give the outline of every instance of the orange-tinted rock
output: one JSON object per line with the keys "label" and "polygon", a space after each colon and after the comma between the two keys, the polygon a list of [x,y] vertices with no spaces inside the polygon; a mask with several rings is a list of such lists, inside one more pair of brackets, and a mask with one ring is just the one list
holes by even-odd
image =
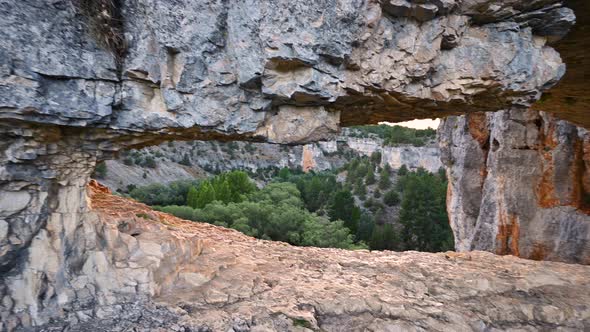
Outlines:
{"label": "orange-tinted rock", "polygon": [[517,216],[513,215],[507,216],[501,214],[500,221],[497,235],[496,236],[496,241],[497,245],[496,254],[503,255],[509,255],[520,256],[518,243],[520,235],[518,220]]}
{"label": "orange-tinted rock", "polygon": [[[588,142],[590,134],[585,130],[549,115],[534,112],[518,113],[511,110],[486,115],[488,120],[483,121],[481,116],[473,117],[448,118],[440,125],[439,134],[442,159],[448,169],[450,194],[448,198],[449,219],[454,232],[457,251],[486,250],[500,254],[511,254],[526,258],[541,259],[590,264],[590,214],[588,194]],[[490,134],[486,141],[482,123],[486,123]]]}

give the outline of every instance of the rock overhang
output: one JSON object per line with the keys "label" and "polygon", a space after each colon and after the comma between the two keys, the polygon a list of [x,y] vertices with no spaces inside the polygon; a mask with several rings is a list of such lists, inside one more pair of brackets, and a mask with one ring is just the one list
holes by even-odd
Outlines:
{"label": "rock overhang", "polygon": [[[564,75],[565,68],[558,53],[546,43],[560,39],[574,22],[576,16],[559,1],[425,1],[418,3],[397,0],[369,1],[320,1],[309,3],[282,1],[244,1],[232,3],[209,1],[164,3],[145,0],[121,3],[117,13],[124,19],[122,31],[127,43],[126,55],[120,61],[101,45],[90,31],[88,18],[73,1],[58,1],[41,8],[33,1],[5,3],[1,45],[3,77],[0,117],[5,121],[83,128],[89,132],[108,132],[113,142],[121,142],[130,137],[148,144],[168,139],[230,139],[263,140],[279,143],[302,143],[331,136],[341,126],[389,121],[393,122],[483,111],[529,107]],[[62,21],[71,22],[69,26],[57,26]]]}

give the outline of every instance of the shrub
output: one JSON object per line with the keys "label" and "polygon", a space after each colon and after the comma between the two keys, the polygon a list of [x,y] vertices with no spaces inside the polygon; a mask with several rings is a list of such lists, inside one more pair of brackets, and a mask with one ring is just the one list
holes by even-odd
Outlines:
{"label": "shrub", "polygon": [[156,168],[156,164],[155,159],[151,156],[147,156],[145,159],[145,166],[152,169]]}
{"label": "shrub", "polygon": [[178,206],[174,205],[172,206],[167,206],[161,207],[161,211],[167,213],[171,214],[177,217],[182,219],[196,221],[194,217],[195,217],[194,213],[194,209],[188,206]]}
{"label": "shrub", "polygon": [[128,166],[130,166],[134,165],[134,159],[131,157],[128,156],[123,159],[123,163]]}
{"label": "shrub", "polygon": [[93,176],[95,178],[103,179],[106,177],[107,173],[107,166],[105,162],[99,162],[101,163],[97,163],[94,171]]}
{"label": "shrub", "polygon": [[400,202],[400,197],[397,191],[392,189],[393,190],[390,190],[384,195],[383,200],[384,203],[389,206],[394,206],[399,204]]}
{"label": "shrub", "polygon": [[178,162],[180,163],[179,164],[187,166],[192,166],[192,164],[190,160],[189,154],[187,153],[185,153],[182,160]]}

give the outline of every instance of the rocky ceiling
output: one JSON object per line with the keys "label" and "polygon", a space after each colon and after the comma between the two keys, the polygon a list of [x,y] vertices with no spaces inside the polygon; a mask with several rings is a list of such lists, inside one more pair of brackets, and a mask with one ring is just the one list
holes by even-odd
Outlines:
{"label": "rocky ceiling", "polygon": [[[184,1],[165,2],[153,0],[110,2],[28,0],[17,2],[2,0],[0,10],[4,18],[0,23],[0,119],[14,127],[46,125],[58,125],[64,128],[84,128],[89,140],[93,133],[109,142],[127,141],[133,144],[150,144],[163,139],[193,138],[202,139],[220,138],[262,140],[280,143],[299,143],[327,137],[343,126],[388,120],[393,122],[475,112],[529,107],[564,75],[565,67],[558,53],[550,45],[566,34],[575,19],[572,11],[555,0],[521,1],[509,0],[425,1],[418,3],[396,0],[295,2],[291,1]],[[574,73],[552,94],[556,100],[580,101],[558,91],[573,91],[571,84],[578,86],[583,74]],[[584,119],[577,107],[565,109],[550,109],[583,124]],[[567,60],[577,61],[571,50],[583,51],[567,39],[559,45]],[[581,25],[571,37],[580,38]],[[572,2],[574,6],[584,6],[581,2]]]}
{"label": "rocky ceiling", "polygon": [[533,108],[537,110],[554,113],[560,118],[573,122],[586,128],[590,128],[590,94],[588,81],[590,81],[590,58],[587,51],[590,50],[590,2],[581,0],[567,0],[566,5],[574,10],[577,18],[576,23],[569,34],[555,45],[567,67],[566,73],[560,82],[553,88],[542,96],[540,101],[535,104]]}

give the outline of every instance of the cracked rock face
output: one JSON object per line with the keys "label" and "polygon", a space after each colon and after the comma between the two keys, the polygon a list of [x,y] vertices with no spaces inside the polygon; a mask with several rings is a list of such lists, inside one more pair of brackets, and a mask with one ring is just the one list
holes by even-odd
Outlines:
{"label": "cracked rock face", "polygon": [[[590,328],[590,288],[587,282],[589,266],[528,261],[509,256],[496,256],[485,252],[457,253],[375,252],[293,247],[284,243],[257,240],[235,231],[207,224],[184,221],[166,214],[152,211],[145,205],[110,194],[105,188],[93,183],[90,192],[91,211],[70,237],[72,248],[78,253],[65,258],[65,266],[57,270],[48,270],[38,284],[45,293],[42,297],[44,310],[30,313],[25,310],[28,298],[18,298],[18,288],[11,287],[4,298],[8,297],[15,314],[1,320],[5,327],[12,327],[24,322],[33,322],[39,330],[59,330],[67,326],[69,331],[107,330],[246,331],[495,331],[515,330],[533,331],[551,328],[565,331],[584,330]],[[49,249],[44,252],[37,252],[30,258],[50,261],[59,253]],[[61,275],[67,276],[70,283],[50,285],[52,280]],[[11,276],[6,280],[10,286],[18,285],[19,277]]]}
{"label": "cracked rock face", "polygon": [[509,254],[531,259],[590,264],[590,134],[584,129],[546,114],[533,111],[525,112],[504,111],[496,113],[480,114],[446,118],[440,125],[439,134],[442,160],[446,167],[449,180],[448,209],[457,251],[485,250],[500,254]]}
{"label": "cracked rock face", "polygon": [[[102,37],[88,27],[93,16],[78,9],[78,1],[2,0],[0,12],[5,19],[0,22],[0,90],[0,106],[2,119],[89,128],[109,128],[123,136],[129,132],[203,138],[210,132],[228,136],[254,138],[283,143],[318,139],[337,131],[338,126],[383,121],[398,121],[476,111],[492,111],[514,107],[528,107],[563,75],[565,68],[558,54],[546,42],[560,39],[575,21],[574,13],[556,1],[464,1],[444,0],[413,2],[403,0],[365,1],[350,0],[340,1],[326,0],[302,3],[290,1],[184,1],[164,2],[149,0],[123,2],[113,10],[123,19],[122,35],[127,45],[125,56],[118,60],[98,42]],[[281,128],[284,118],[298,118],[305,129],[291,137],[282,133],[290,130],[290,123]]]}

